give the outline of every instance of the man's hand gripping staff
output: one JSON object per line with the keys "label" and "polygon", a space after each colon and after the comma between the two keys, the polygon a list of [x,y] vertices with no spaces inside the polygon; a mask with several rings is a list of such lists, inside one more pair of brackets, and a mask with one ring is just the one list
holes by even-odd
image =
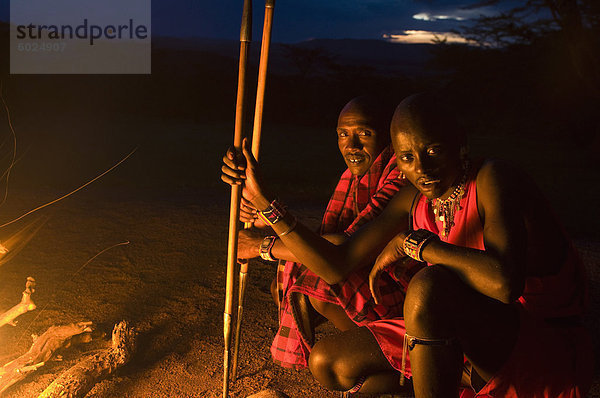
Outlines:
{"label": "man's hand gripping staff", "polygon": [[[256,218],[251,216],[255,212],[252,205],[258,205],[261,201],[266,201],[264,193],[262,178],[258,169],[258,164],[250,150],[248,140],[244,138],[242,146],[242,153],[237,152],[234,147],[230,147],[223,158],[223,162],[221,179],[226,183],[232,185],[243,185],[242,195],[243,199],[245,216],[248,220]],[[270,205],[267,203],[262,209],[265,209]]]}

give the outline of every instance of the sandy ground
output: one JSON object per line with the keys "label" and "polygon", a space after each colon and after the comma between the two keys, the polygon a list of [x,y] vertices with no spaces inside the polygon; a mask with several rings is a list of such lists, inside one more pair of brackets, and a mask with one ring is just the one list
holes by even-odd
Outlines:
{"label": "sandy ground", "polygon": [[[88,396],[106,397],[220,397],[221,392],[223,287],[224,283],[223,260],[226,254],[219,241],[226,240],[225,213],[221,208],[153,202],[101,202],[80,200],[56,212],[52,219],[21,254],[2,269],[1,307],[6,308],[19,297],[26,275],[34,275],[39,283],[34,297],[39,309],[22,317],[17,327],[0,328],[0,359],[28,350],[31,333],[40,333],[53,324],[85,320],[95,321],[98,329],[109,335],[113,324],[122,319],[132,320],[140,332],[140,346],[133,362],[114,376],[96,386]],[[280,368],[271,362],[268,349],[276,328],[276,314],[268,293],[268,286],[273,271],[271,266],[255,261],[252,265],[244,321],[244,337],[241,349],[239,379],[231,388],[232,396],[243,397],[267,388],[284,391],[293,397],[333,397],[337,395],[321,388],[306,371],[298,372]],[[103,344],[93,343],[64,351],[64,361],[51,363],[6,393],[7,397],[35,397],[58,375],[88,351]],[[582,241],[583,255],[598,268],[600,257],[599,245]],[[80,270],[87,259],[103,248],[129,238],[131,245],[113,249]]]}
{"label": "sandy ground", "polygon": [[[181,142],[148,139],[131,161],[115,174],[45,212],[52,217],[33,239],[15,258],[0,267],[0,310],[8,309],[19,300],[27,276],[34,276],[38,283],[34,297],[38,310],[21,317],[17,327],[0,327],[0,364],[29,349],[32,333],[41,333],[51,325],[90,320],[108,337],[114,324],[122,319],[131,320],[139,331],[139,348],[132,363],[97,385],[88,396],[103,397],[220,397],[222,385],[222,318],[224,298],[228,193],[217,181],[220,151],[203,157],[188,148],[190,139],[198,149],[208,138],[190,134],[194,127],[179,126]],[[293,397],[334,397],[339,395],[322,389],[306,371],[298,372],[277,367],[270,359],[269,347],[277,327],[276,312],[269,295],[269,284],[275,273],[271,265],[252,261],[244,320],[244,333],[240,359],[239,378],[231,387],[232,396],[243,397],[267,388],[281,390]],[[101,169],[128,145],[119,146],[103,155],[85,155],[94,145],[93,141],[72,143],[60,159],[57,150],[66,150],[51,137],[40,146],[34,145],[15,176],[16,185],[2,211],[2,220],[8,220],[25,210],[68,191],[68,187]],[[7,391],[5,397],[18,398],[36,397],[59,374],[75,363],[88,351],[105,345],[104,339],[63,351],[64,361],[49,363],[23,382]],[[600,241],[579,238],[578,244],[591,272],[594,285],[591,323],[597,333],[600,304]],[[50,145],[56,158],[49,171],[26,162],[47,150]],[[319,206],[310,204],[299,211],[311,223],[318,222]],[[46,179],[45,174],[52,175],[69,168],[82,168],[70,178]],[[82,268],[88,259],[107,247],[123,241],[131,243],[110,250]],[[228,137],[209,140],[225,149]],[[598,382],[590,397],[600,397]],[[35,173],[37,180],[27,179]],[[144,134],[153,133],[150,127]]]}

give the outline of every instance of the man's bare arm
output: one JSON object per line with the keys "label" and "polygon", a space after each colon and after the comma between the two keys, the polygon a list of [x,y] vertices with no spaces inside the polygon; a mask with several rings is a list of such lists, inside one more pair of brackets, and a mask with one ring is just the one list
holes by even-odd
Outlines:
{"label": "man's bare arm", "polygon": [[[271,251],[273,257],[279,260],[291,261],[296,262],[300,262],[296,257],[286,246],[280,239],[277,239]],[[348,236],[344,234],[326,234],[321,237],[336,245],[340,245],[348,239]]]}
{"label": "man's bare arm", "polygon": [[[407,189],[398,193],[388,205],[381,215],[362,228],[341,244],[336,245],[319,236],[303,225],[299,223],[293,231],[282,237],[282,241],[298,260],[330,284],[339,283],[355,270],[371,264],[390,239],[407,228],[407,217],[415,190]],[[278,223],[274,225],[275,232],[282,233],[290,227],[288,223]]]}

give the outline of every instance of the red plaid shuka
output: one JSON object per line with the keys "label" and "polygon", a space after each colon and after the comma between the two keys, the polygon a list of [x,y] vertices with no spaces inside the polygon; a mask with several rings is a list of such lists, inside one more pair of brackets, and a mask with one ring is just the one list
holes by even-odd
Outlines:
{"label": "red plaid shuka", "polygon": [[[360,327],[376,320],[401,316],[404,302],[404,293],[410,278],[418,269],[412,268],[396,281],[386,274],[380,279],[382,297],[382,305],[375,305],[370,292],[368,280],[370,268],[366,267],[355,272],[340,284],[330,285],[301,264],[288,261],[277,276],[283,294],[281,300],[279,314],[280,319],[279,328],[271,347],[271,351],[274,361],[285,367],[306,368],[311,346],[300,331],[289,297],[293,293],[305,294],[326,302],[340,305],[351,319]],[[396,159],[390,145],[381,152],[365,176],[355,178],[348,169],[343,173],[326,209],[320,229],[320,234],[345,232],[348,236],[353,233],[361,226],[378,215],[393,196],[404,185],[396,166]]]}

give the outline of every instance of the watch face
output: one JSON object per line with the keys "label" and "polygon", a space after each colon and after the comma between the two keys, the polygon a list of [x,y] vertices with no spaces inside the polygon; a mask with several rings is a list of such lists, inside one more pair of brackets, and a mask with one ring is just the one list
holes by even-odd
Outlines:
{"label": "watch face", "polygon": [[267,237],[266,239],[265,237],[261,243],[260,248],[262,250],[267,250],[273,240],[273,237]]}

